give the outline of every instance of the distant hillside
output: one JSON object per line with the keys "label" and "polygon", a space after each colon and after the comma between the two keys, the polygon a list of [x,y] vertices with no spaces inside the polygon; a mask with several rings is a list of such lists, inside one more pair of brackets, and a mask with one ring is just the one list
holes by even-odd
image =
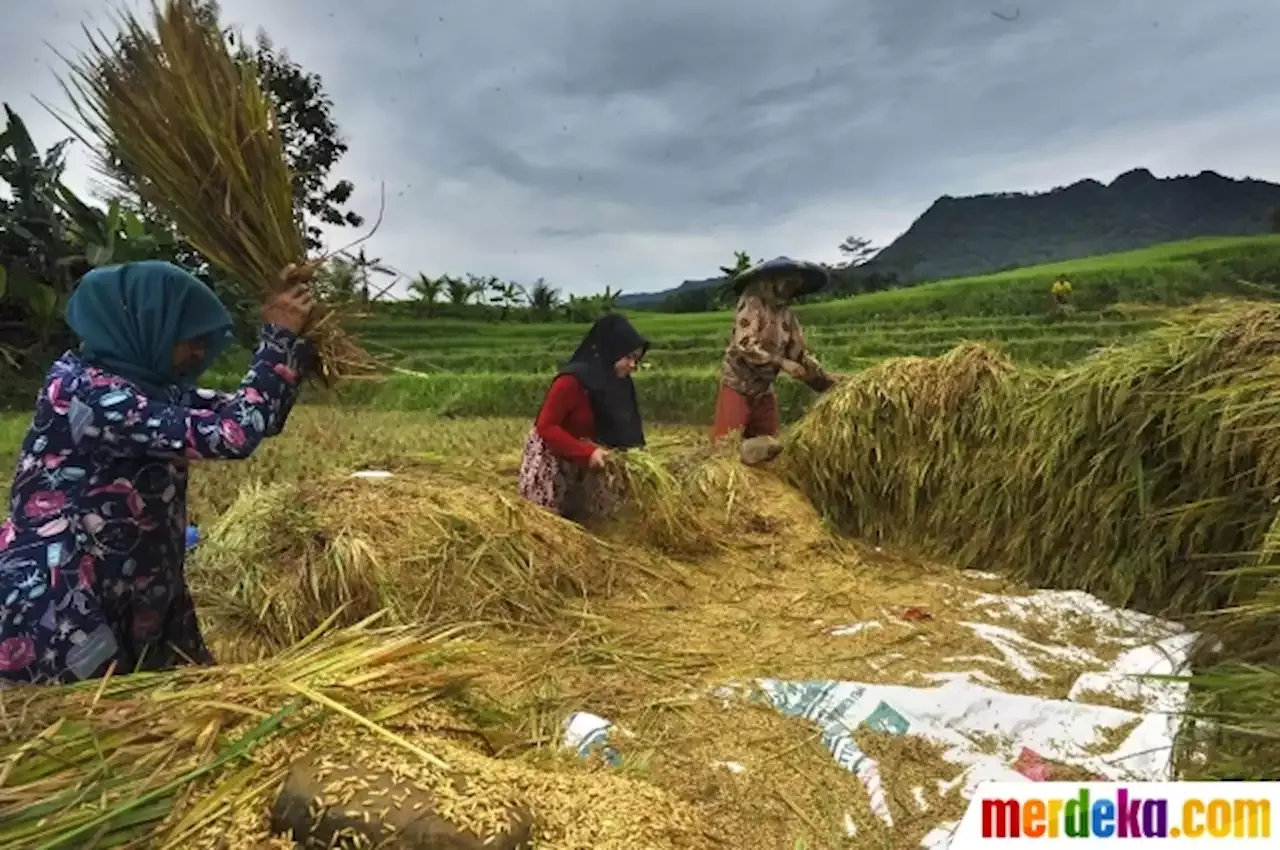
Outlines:
{"label": "distant hillside", "polygon": [[[1158,178],[1146,169],[1135,169],[1118,176],[1109,186],[1089,179],[1039,194],[1000,193],[960,198],[944,196],[935,201],[904,233],[882,251],[865,267],[868,271],[894,272],[904,283],[973,276],[1014,268],[1131,250],[1159,243],[1205,236],[1247,236],[1269,232],[1271,211],[1280,207],[1280,185],[1255,179],[1232,179],[1208,170],[1194,176]],[[674,291],[624,296],[622,304],[635,307],[658,303],[676,290],[705,288],[720,279],[686,281]]]}
{"label": "distant hillside", "polygon": [[977,275],[1017,267],[1131,250],[1158,243],[1204,236],[1241,236],[1268,233],[1271,210],[1280,207],[1280,185],[1258,180],[1235,180],[1207,170],[1198,175],[1160,179],[1144,168],[1120,174],[1109,186],[1090,179],[1040,194],[1003,193],[963,198],[941,197],[898,238],[876,256],[874,265],[897,272],[902,280],[914,281]]}
{"label": "distant hillside", "polygon": [[686,280],[673,289],[656,292],[625,294],[618,298],[618,304],[623,307],[645,306],[659,303],[675,293],[703,289],[720,284],[724,281],[723,276],[703,279],[693,280]]}

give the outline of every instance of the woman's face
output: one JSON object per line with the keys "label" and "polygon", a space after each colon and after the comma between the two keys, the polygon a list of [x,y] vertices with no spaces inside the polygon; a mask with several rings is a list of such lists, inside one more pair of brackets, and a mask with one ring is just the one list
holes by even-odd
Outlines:
{"label": "woman's face", "polygon": [[617,360],[614,365],[614,370],[617,376],[625,378],[631,375],[636,371],[644,353],[643,349],[638,349]]}
{"label": "woman's face", "polygon": [[180,342],[174,347],[172,355],[172,365],[175,375],[186,375],[196,370],[203,364],[206,354],[207,340],[202,338]]}
{"label": "woman's face", "polygon": [[801,281],[797,278],[793,276],[787,276],[776,279],[773,283],[773,289],[775,297],[782,302],[790,301],[799,290]]}

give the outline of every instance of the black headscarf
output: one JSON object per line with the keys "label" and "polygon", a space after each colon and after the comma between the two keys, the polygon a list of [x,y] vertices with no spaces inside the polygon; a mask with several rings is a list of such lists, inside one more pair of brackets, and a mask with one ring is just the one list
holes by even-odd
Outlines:
{"label": "black headscarf", "polygon": [[608,314],[595,322],[570,359],[558,373],[575,376],[587,391],[594,415],[596,431],[595,442],[608,448],[625,449],[645,446],[643,426],[634,383],[630,377],[618,377],[614,368],[616,361],[636,351],[645,352],[650,345],[622,315]]}

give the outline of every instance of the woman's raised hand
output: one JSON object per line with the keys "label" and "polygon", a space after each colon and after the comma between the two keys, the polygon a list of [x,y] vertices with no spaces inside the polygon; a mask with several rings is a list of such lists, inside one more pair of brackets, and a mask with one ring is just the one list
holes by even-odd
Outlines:
{"label": "woman's raised hand", "polygon": [[[314,303],[307,283],[303,282],[295,285],[270,297],[262,308],[262,317],[265,322],[281,326],[299,335],[305,327],[314,307]],[[295,268],[291,266],[286,272]]]}

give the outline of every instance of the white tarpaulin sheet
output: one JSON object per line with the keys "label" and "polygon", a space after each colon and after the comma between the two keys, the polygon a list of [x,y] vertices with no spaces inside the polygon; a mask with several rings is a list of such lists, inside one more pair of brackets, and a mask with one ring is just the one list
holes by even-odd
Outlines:
{"label": "white tarpaulin sheet", "polygon": [[[853,732],[864,724],[876,731],[920,736],[946,747],[946,759],[965,768],[958,780],[937,783],[944,794],[956,787],[968,799],[978,784],[989,781],[1034,781],[1035,771],[1014,769],[1026,749],[1045,759],[1072,765],[1109,780],[1172,780],[1172,750],[1180,713],[1188,696],[1185,683],[1147,679],[1183,673],[1195,636],[1178,625],[1133,612],[1116,610],[1085,593],[1043,591],[1024,597],[982,595],[971,605],[1010,621],[1009,627],[980,622],[965,623],[992,646],[1002,662],[1030,682],[1043,676],[1034,659],[1047,658],[1086,664],[1097,657],[1083,648],[1032,641],[1017,632],[1017,621],[1033,615],[1045,621],[1058,616],[1091,620],[1099,639],[1122,650],[1108,668],[1080,675],[1064,701],[1003,692],[983,683],[991,678],[982,672],[931,674],[938,685],[926,687],[834,681],[792,682],[765,679],[757,683],[780,712],[814,721],[838,764],[858,775],[867,791],[872,809],[891,826],[878,768],[854,743]],[[935,850],[946,850],[956,823],[947,823],[930,833],[922,844]],[[1086,695],[1096,700],[1100,693],[1142,706],[1138,712],[1076,700]],[[882,624],[865,622],[832,629],[833,636],[853,634]],[[1114,749],[1100,750],[1118,727],[1133,727]],[[1003,747],[993,753],[987,743],[995,738]]]}

